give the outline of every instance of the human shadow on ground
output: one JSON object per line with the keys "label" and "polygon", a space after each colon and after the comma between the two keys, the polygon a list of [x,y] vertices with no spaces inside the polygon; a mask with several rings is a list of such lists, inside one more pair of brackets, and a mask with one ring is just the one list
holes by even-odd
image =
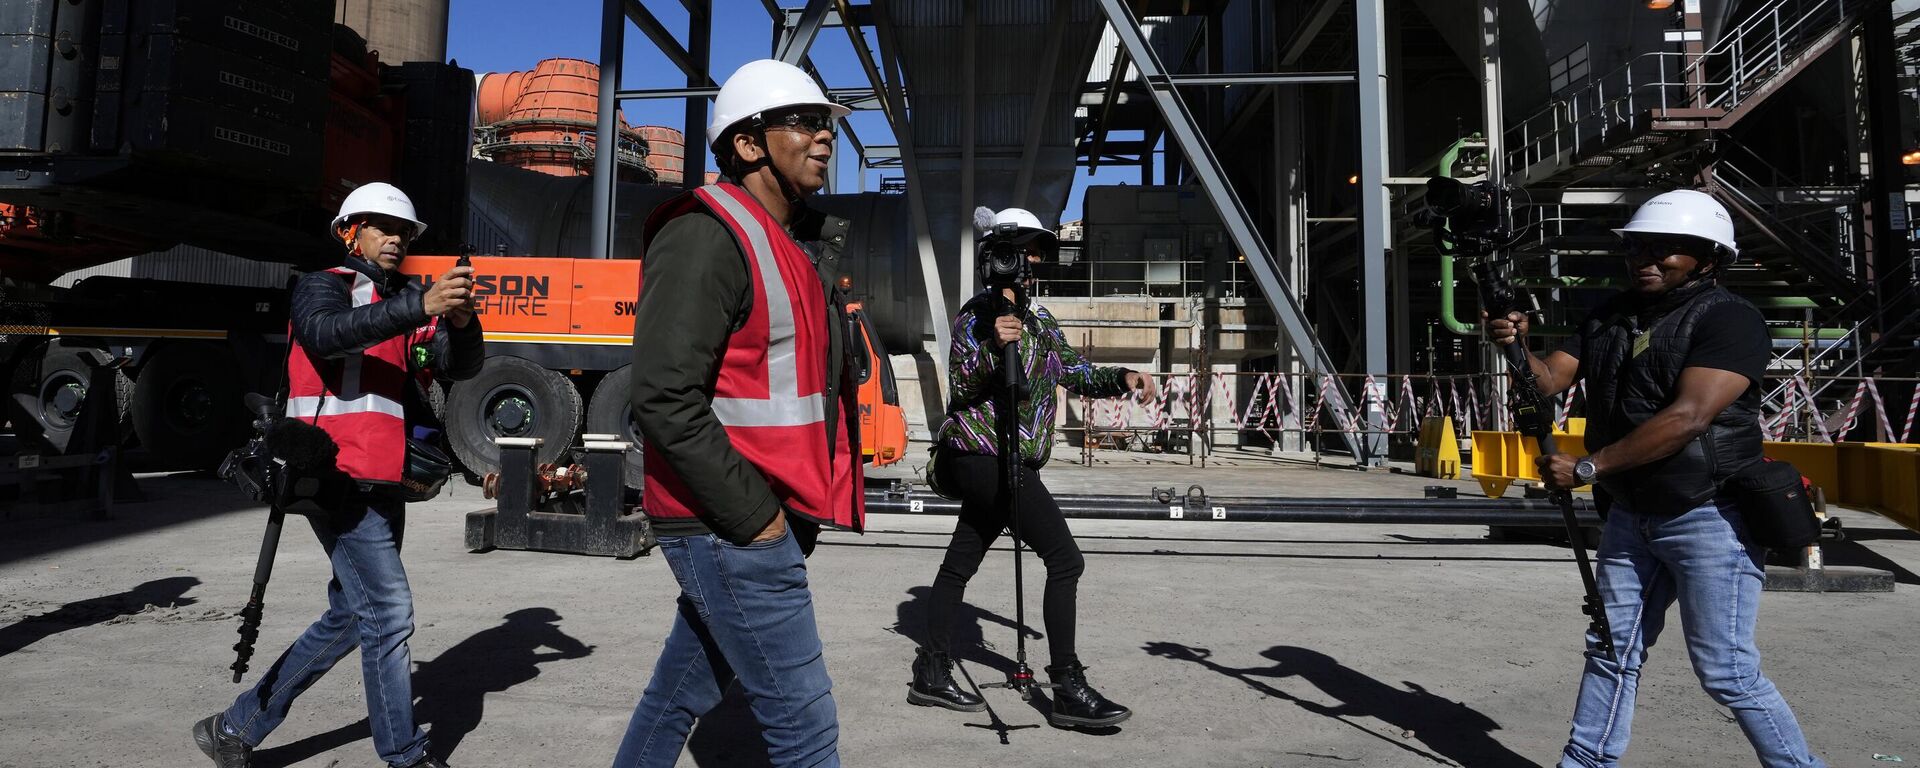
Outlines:
{"label": "human shadow on ground", "polygon": [[[987,696],[989,723],[967,725],[997,732],[1001,744],[1008,744],[1010,731],[1034,727],[1030,725],[1010,725],[1001,719],[994,703],[1013,692],[1005,690],[995,692],[979,690],[982,684],[1005,683],[1017,668],[1015,659],[1001,652],[1003,648],[1011,654],[1016,638],[1001,634],[1005,647],[986,639],[982,626],[988,624],[1024,634],[1028,641],[1029,665],[1037,671],[1045,665],[1049,653],[1042,641],[1046,635],[1032,627],[992,612],[983,610],[963,600],[956,608],[950,641],[951,651],[956,661],[955,676],[960,685]],[[918,586],[908,589],[909,598],[898,606],[896,623],[889,630],[913,641],[918,648],[927,643],[926,617],[931,595],[931,586]],[[1051,713],[1051,700],[1044,690],[1023,702],[1043,717]],[[976,677],[968,668],[969,663],[994,671]],[[911,670],[903,667],[900,671],[903,688],[911,684]],[[1118,732],[1117,728],[1082,729],[1097,734]],[[1044,682],[1044,671],[1036,675]]]}
{"label": "human shadow on ground", "polygon": [[1864,540],[1899,540],[1903,538],[1897,535],[1886,535],[1877,531],[1860,531],[1848,530],[1848,540],[1822,542],[1821,546],[1824,563],[1828,566],[1844,566],[1869,568],[1891,572],[1897,583],[1907,585],[1920,585],[1920,574],[1916,574],[1893,560],[1861,543]]}
{"label": "human shadow on ground", "polygon": [[[958,604],[954,618],[950,646],[956,661],[986,666],[998,672],[997,680],[1014,671],[1016,663],[1011,656],[1001,653],[1002,645],[986,639],[982,624],[990,624],[1008,630],[1023,632],[1029,640],[1030,655],[1036,650],[1044,657],[1045,647],[1035,648],[1034,643],[1044,638],[1043,633],[992,612],[982,610],[964,600]],[[927,644],[927,612],[931,596],[931,586],[916,586],[906,591],[910,598],[897,606],[896,623],[888,630],[914,641],[916,648]],[[1000,642],[1006,644],[1010,653],[1014,640],[1010,632],[1001,636]],[[910,680],[910,671],[903,668],[902,673]]]}
{"label": "human shadow on ground", "polygon": [[167,607],[194,605],[198,600],[182,597],[187,591],[201,583],[198,578],[182,576],[152,580],[127,591],[73,602],[48,612],[25,617],[14,623],[0,628],[0,658],[58,633],[90,626],[137,613],[148,606]]}
{"label": "human shadow on ground", "polygon": [[[463,739],[483,722],[486,694],[503,692],[538,677],[541,663],[584,658],[596,649],[561,631],[558,624],[562,616],[548,607],[522,609],[505,615],[503,624],[478,632],[449,648],[430,661],[419,663],[413,679],[416,721],[430,727],[431,753],[450,758]],[[261,768],[292,765],[372,736],[366,718],[356,723],[285,745],[255,752],[255,765]]]}
{"label": "human shadow on ground", "polygon": [[[1274,663],[1269,666],[1235,668],[1212,661],[1210,650],[1169,642],[1150,642],[1142,649],[1150,654],[1193,663],[1242,682],[1259,693],[1291,702],[1302,709],[1341,722],[1429,762],[1486,768],[1539,768],[1538,764],[1506,748],[1490,735],[1501,725],[1471,707],[1438,695],[1411,681],[1402,681],[1404,689],[1390,685],[1344,665],[1322,652],[1291,646],[1273,646],[1260,654]],[[1341,703],[1331,707],[1296,696],[1260,678],[1298,677]],[[1421,742],[1425,749],[1354,721],[1358,718],[1375,718]]]}

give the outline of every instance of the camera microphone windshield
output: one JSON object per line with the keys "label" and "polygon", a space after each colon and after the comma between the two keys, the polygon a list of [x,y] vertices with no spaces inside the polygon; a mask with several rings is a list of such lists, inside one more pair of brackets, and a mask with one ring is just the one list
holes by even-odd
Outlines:
{"label": "camera microphone windshield", "polygon": [[334,469],[339,449],[337,445],[323,429],[297,419],[282,419],[274,424],[266,433],[266,443],[271,455],[293,469],[306,471],[323,471]]}

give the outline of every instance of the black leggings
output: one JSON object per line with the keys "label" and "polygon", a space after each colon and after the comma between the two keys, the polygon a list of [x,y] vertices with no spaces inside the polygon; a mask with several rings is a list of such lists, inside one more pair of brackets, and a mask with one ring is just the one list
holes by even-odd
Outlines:
{"label": "black leggings", "polygon": [[[954,615],[970,578],[975,574],[992,543],[1009,527],[1008,507],[1003,492],[999,462],[997,457],[946,451],[937,459],[940,487],[957,490],[962,496],[962,511],[932,588],[927,616],[928,646],[932,651],[949,653]],[[1047,572],[1042,613],[1053,665],[1077,663],[1074,640],[1077,582],[1084,569],[1084,560],[1059,508],[1036,471],[1022,465],[1019,490],[1020,538],[1043,559]]]}

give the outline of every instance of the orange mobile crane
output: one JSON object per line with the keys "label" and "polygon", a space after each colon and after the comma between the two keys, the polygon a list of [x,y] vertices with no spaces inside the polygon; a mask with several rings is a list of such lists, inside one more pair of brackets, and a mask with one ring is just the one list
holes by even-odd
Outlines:
{"label": "orange mobile crane", "polygon": [[[186,245],[303,271],[339,264],[339,246],[322,235],[340,199],[357,184],[388,179],[410,191],[423,217],[436,224],[415,246],[420,253],[460,253],[466,221],[474,81],[471,71],[441,63],[380,64],[356,33],[331,23],[327,4],[264,1],[240,7],[206,0],[90,0],[46,5],[28,39],[46,38],[48,67],[16,56],[24,71],[0,73],[25,83],[26,99],[0,102],[0,383],[7,386],[3,417],[22,453],[66,453],[100,364],[112,365],[121,436],[144,469],[207,469],[246,438],[250,419],[240,400],[245,392],[274,392],[282,385],[288,316],[285,289],[218,286],[188,274],[177,279],[95,276],[65,288],[53,285],[60,276],[125,257]],[[547,436],[542,461],[559,461],[581,432],[634,437],[624,394],[638,261],[482,256],[475,259],[490,354],[480,377],[431,394],[460,456],[476,476],[496,470],[495,436]],[[868,376],[862,378],[863,451],[880,464],[903,456],[905,435],[885,351],[862,315]],[[440,275],[452,258],[421,256],[406,261],[409,273]],[[637,484],[639,451],[631,451],[628,479]]]}

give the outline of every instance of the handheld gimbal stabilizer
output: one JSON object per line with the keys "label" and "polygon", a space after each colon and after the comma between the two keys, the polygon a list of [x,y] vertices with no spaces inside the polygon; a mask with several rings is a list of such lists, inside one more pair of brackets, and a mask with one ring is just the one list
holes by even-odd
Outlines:
{"label": "handheld gimbal stabilizer", "polygon": [[[1506,189],[1488,180],[1468,185],[1445,177],[1428,181],[1428,209],[1424,214],[1442,254],[1467,256],[1487,315],[1496,319],[1523,309],[1509,280],[1496,268],[1506,261],[1499,256],[1514,238],[1507,216]],[[1542,391],[1527,350],[1519,340],[1499,348],[1516,385],[1512,390],[1515,427],[1520,433],[1537,441],[1542,457],[1558,453],[1552,433],[1549,399]],[[1598,638],[1593,650],[1611,659],[1614,655],[1609,623],[1568,490],[1553,489],[1548,496],[1561,510],[1585,591],[1583,612],[1591,618],[1589,630]]]}

